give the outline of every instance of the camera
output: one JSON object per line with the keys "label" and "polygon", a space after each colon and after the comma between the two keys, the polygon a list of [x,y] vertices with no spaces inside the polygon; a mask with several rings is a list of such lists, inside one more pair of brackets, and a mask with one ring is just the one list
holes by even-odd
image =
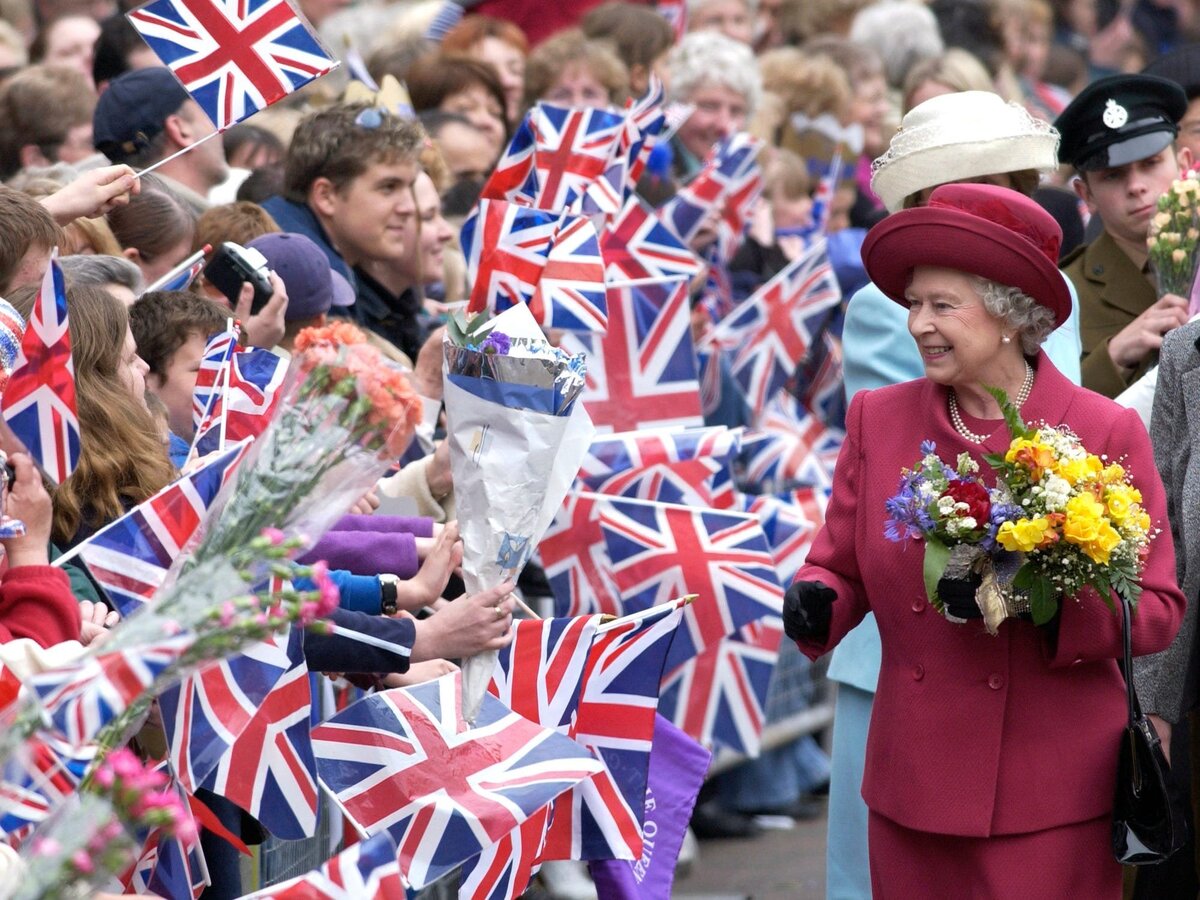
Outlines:
{"label": "camera", "polygon": [[204,277],[228,299],[231,305],[236,307],[243,283],[250,282],[254,288],[254,295],[251,306],[251,314],[257,314],[273,294],[266,257],[259,250],[244,247],[234,242],[223,242],[203,270]]}

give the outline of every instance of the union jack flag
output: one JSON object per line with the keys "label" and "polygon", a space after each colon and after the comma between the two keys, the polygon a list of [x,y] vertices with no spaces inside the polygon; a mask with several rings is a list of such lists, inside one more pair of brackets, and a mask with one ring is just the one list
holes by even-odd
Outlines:
{"label": "union jack flag", "polygon": [[[184,841],[176,837],[168,837],[161,827],[152,830],[145,840],[139,857],[130,869],[121,879],[126,891],[136,893],[179,899],[190,897],[195,900],[211,882],[199,840],[199,827],[195,839]],[[173,778],[168,789],[179,794],[184,809],[189,809],[189,801],[178,783]],[[160,768],[168,768],[164,762]]]}
{"label": "union jack flag", "polygon": [[783,633],[781,617],[769,616],[758,620],[669,672],[663,680],[659,712],[686,733],[706,746],[717,748],[724,747],[748,756],[758,756],[770,683]]}
{"label": "union jack flag", "polygon": [[534,139],[533,162],[538,182],[534,204],[536,208],[560,212],[574,205],[592,184],[603,175],[621,138],[625,123],[624,114],[597,108],[565,108],[542,103],[537,106],[531,116]]}
{"label": "union jack flag", "polygon": [[646,778],[662,673],[672,642],[683,615],[683,604],[678,601],[607,623],[592,644],[573,736],[580,743],[592,750],[605,765],[605,770],[556,800],[543,852],[543,859],[641,858],[642,850]]}
{"label": "union jack flag", "polygon": [[191,793],[204,784],[252,722],[274,688],[296,665],[289,632],[254,644],[237,654],[203,668],[160,695],[160,705],[172,767],[184,788]]}
{"label": "union jack flag", "polygon": [[498,312],[520,303],[528,303],[533,297],[543,273],[560,220],[558,215],[497,200],[481,200],[476,210],[464,223],[461,232],[461,241],[467,261],[472,290],[467,309],[470,314],[490,309]]}
{"label": "union jack flag", "polygon": [[613,582],[600,528],[598,496],[570,491],[538,548],[543,567],[555,597],[555,615],[562,617],[586,616],[595,613],[619,615],[623,612],[618,590]]}
{"label": "union jack flag", "polygon": [[80,452],[80,434],[77,413],[75,381],[64,279],[56,258],[51,258],[24,332],[14,370],[3,393],[3,411],[5,420],[54,484],[61,484],[75,470]]}
{"label": "union jack flag", "polygon": [[166,669],[181,656],[194,639],[188,635],[182,635],[144,647],[109,652],[87,657],[71,665],[30,676],[29,682],[58,733],[76,748],[88,742],[102,727],[126,709],[131,702],[149,688]]}
{"label": "union jack flag", "polygon": [[604,268],[595,227],[587,217],[564,217],[557,228],[533,296],[529,302],[530,309],[538,323],[545,327],[587,332],[604,332],[607,328],[607,306],[605,298]]}
{"label": "union jack flag", "polygon": [[746,482],[765,492],[776,492],[806,485],[831,490],[834,467],[845,437],[844,431],[828,426],[816,416],[802,409],[794,397],[782,390],[769,405],[764,413],[759,429],[745,432],[740,459]]}
{"label": "union jack flag", "polygon": [[630,431],[645,427],[702,425],[693,347],[691,342],[686,281],[672,283],[608,289],[609,329],[603,340],[586,335],[566,335],[561,346],[572,353],[587,352],[587,383],[581,398],[598,431]]}
{"label": "union jack flag", "polygon": [[798,362],[809,353],[813,338],[832,309],[840,305],[841,293],[823,242],[819,241],[781,271],[715,327],[713,340],[720,347],[738,348],[732,364],[733,375],[746,394],[755,418],[760,417],[767,403],[791,376]]}
{"label": "union jack flag", "polygon": [[[500,651],[488,691],[513,711],[531,721],[568,735],[579,705],[582,682],[599,619],[596,615],[576,618],[520,621],[514,624],[514,638],[511,644]],[[464,888],[469,885],[471,891],[459,895],[509,900],[523,893],[531,878],[548,823],[549,807],[544,807],[498,842],[488,847],[477,857],[464,863],[462,877]]]}
{"label": "union jack flag", "polygon": [[211,245],[207,245],[182,261],[145,289],[142,293],[148,293],[158,291],[179,291],[188,289],[203,269],[205,265],[205,257],[211,250]]}
{"label": "union jack flag", "polygon": [[578,479],[584,489],[597,493],[713,508],[730,508],[735,502],[731,468],[731,462],[740,445],[741,432],[720,426],[700,429],[651,430],[607,435],[594,439],[581,466]]}
{"label": "union jack flag", "polygon": [[197,530],[221,488],[232,475],[250,445],[242,444],[210,459],[201,467],[175,481],[56,560],[54,564],[61,565],[78,554],[123,617],[150,601],[164,581],[170,568]]}
{"label": "union jack flag", "polygon": [[509,710],[487,694],[473,728],[461,716],[461,673],[456,673],[410,688],[394,689],[366,697],[312,730],[319,774],[355,825],[370,835],[388,829],[397,840],[401,869],[412,888],[421,889],[511,831],[561,793],[601,768],[581,746],[552,730],[541,728]]}
{"label": "union jack flag", "polygon": [[0,834],[10,846],[18,847],[38,823],[45,820],[64,799],[74,793],[95,756],[95,746],[76,748],[48,732],[24,740],[16,753],[4,762],[0,776]]}
{"label": "union jack flag", "polygon": [[827,491],[818,488],[804,487],[787,494],[738,495],[738,508],[759,518],[782,585],[790,584],[805,560],[813,537],[823,524],[828,500]]}
{"label": "union jack flag", "polygon": [[224,389],[225,376],[230,360],[236,351],[239,334],[237,327],[230,320],[227,329],[210,336],[203,352],[192,397],[193,428],[198,438],[202,426],[210,415],[216,399]]}
{"label": "union jack flag", "polygon": [[[533,111],[530,111],[518,127],[504,153],[496,164],[481,193],[481,200],[512,202],[524,206],[532,206],[537,190],[537,176],[533,161],[535,138],[532,122]],[[468,244],[464,239],[462,243],[465,250]]]}
{"label": "union jack flag", "polygon": [[273,416],[288,369],[288,361],[267,349],[257,348],[234,354],[229,362],[223,383],[208,417],[196,433],[194,453],[200,457],[222,450],[230,443],[256,437],[264,431]]}
{"label": "union jack flag", "polygon": [[781,614],[783,594],[762,528],[756,517],[729,511],[705,510],[676,505],[607,497],[600,514],[606,548],[612,565],[612,575],[627,609],[645,609],[691,593],[699,598],[685,609],[685,629],[681,629],[672,649],[668,667],[717,645],[725,636],[762,617]]}
{"label": "union jack flag", "polygon": [[809,237],[825,233],[830,215],[833,198],[842,173],[842,159],[840,154],[835,154],[819,180],[817,189],[814,194],[811,213],[812,221],[812,230]]}
{"label": "union jack flag", "polygon": [[581,685],[588,656],[599,621],[597,616],[527,620],[514,623],[514,640],[499,652],[488,691],[516,713],[545,728],[564,729],[573,721],[578,704]]}
{"label": "union jack flag", "polygon": [[407,900],[410,894],[399,866],[395,841],[387,831],[354,844],[330,859],[317,870],[249,895],[246,900],[272,898],[276,900]]}
{"label": "union jack flag", "polygon": [[830,312],[815,338],[806,357],[799,362],[786,389],[799,401],[800,405],[829,425],[844,429],[846,406],[841,333],[844,317],[844,308],[840,305]]}
{"label": "union jack flag", "polygon": [[286,0],[154,0],[127,14],[130,23],[204,111],[220,132],[332,70],[337,64],[296,9]]}
{"label": "union jack flag", "polygon": [[687,18],[688,3],[684,0],[659,0],[655,4],[656,9],[668,22],[674,30],[676,43],[687,33]]}
{"label": "union jack flag", "polygon": [[302,632],[298,629],[291,632],[287,654],[292,666],[283,673],[214,769],[203,781],[201,786],[229,800],[252,815],[276,837],[289,840],[311,837],[315,832],[319,796],[309,730],[311,703],[309,673],[303,657]]}
{"label": "union jack flag", "polygon": [[501,838],[463,866],[459,891],[459,898],[486,898],[490,900],[515,900],[525,892],[540,863],[550,811],[549,806],[537,812],[518,827]]}
{"label": "union jack flag", "polygon": [[762,142],[745,133],[737,133],[723,140],[714,147],[700,172],[660,209],[659,214],[662,220],[669,225],[684,244],[689,243],[704,223],[710,212],[718,212],[724,220],[726,204],[732,198],[735,212],[742,210],[757,194],[753,186],[762,179],[756,158]]}
{"label": "union jack flag", "polygon": [[644,201],[635,195],[628,199],[617,217],[604,229],[600,243],[607,277],[611,282],[651,279],[667,281],[673,279],[689,279],[700,272],[702,266],[695,254],[677,238]]}

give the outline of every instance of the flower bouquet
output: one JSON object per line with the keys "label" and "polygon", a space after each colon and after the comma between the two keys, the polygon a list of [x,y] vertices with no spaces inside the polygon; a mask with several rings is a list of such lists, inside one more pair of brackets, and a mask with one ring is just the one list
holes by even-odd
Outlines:
{"label": "flower bouquet", "polygon": [[361,331],[347,323],[339,322],[319,328],[304,329],[295,340],[293,361],[275,415],[217,498],[188,566],[228,555],[267,528],[277,528],[310,546],[368,490],[406,448],[421,420],[422,403],[399,368],[381,356]]}
{"label": "flower bouquet", "polygon": [[181,796],[171,787],[165,770],[146,767],[130,750],[115,751],[98,769],[90,787],[63,804],[39,827],[23,853],[24,867],[9,869],[0,887],[3,896],[29,900],[36,898],[88,898],[112,881],[113,876],[129,868],[151,831],[159,831],[159,840],[174,839],[188,846],[198,841],[197,827]]}
{"label": "flower bouquet", "polygon": [[[582,355],[571,356],[548,343],[526,305],[517,304],[494,318],[477,317],[464,326],[455,320],[448,326],[444,352],[444,394],[451,467],[459,522],[464,546],[463,573],[467,592],[474,593],[518,577],[567,493],[591,442],[595,430],[582,404],[575,403],[585,384],[585,363]],[[496,654],[491,651],[463,661],[463,714],[473,722],[495,665]]]}
{"label": "flower bouquet", "polygon": [[1195,176],[1190,176],[1174,181],[1170,189],[1157,200],[1157,211],[1151,220],[1147,244],[1150,262],[1156,274],[1159,296],[1173,294],[1186,298],[1191,298],[1197,271],[1197,247],[1200,242],[1200,183]]}
{"label": "flower bouquet", "polygon": [[1111,592],[1135,606],[1141,590],[1139,580],[1150,540],[1155,536],[1148,514],[1141,508],[1141,495],[1122,466],[1090,453],[1066,426],[1027,427],[1002,391],[995,391],[1013,439],[1006,453],[983,457],[996,474],[996,487],[988,489],[974,476],[979,467],[963,453],[956,469],[952,470],[936,457],[932,443],[923,444],[924,457],[915,469],[902,472],[899,492],[887,501],[886,537],[897,542],[916,538],[926,543],[925,582],[930,601],[942,612],[935,588],[943,576],[962,578],[971,572],[982,579],[975,595],[989,632],[994,634],[1003,618],[1027,612],[1035,624],[1046,624],[1056,615],[1061,597],[1071,597],[1090,586],[1112,607]]}

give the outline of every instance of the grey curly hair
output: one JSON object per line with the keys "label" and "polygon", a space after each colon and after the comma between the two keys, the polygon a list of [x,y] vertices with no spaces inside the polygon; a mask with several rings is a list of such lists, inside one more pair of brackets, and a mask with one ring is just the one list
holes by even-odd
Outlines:
{"label": "grey curly hair", "polygon": [[1036,355],[1042,343],[1055,327],[1054,315],[1051,310],[1017,288],[1001,284],[975,275],[972,280],[987,313],[1003,320],[1005,327],[1016,332],[1020,339],[1022,351],[1026,356]]}

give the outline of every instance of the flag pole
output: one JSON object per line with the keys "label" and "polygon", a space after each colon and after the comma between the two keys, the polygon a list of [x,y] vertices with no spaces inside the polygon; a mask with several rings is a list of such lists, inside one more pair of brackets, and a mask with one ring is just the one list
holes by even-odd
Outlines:
{"label": "flag pole", "polygon": [[163,165],[183,155],[189,151],[195,148],[217,136],[221,135],[224,131],[216,130],[208,135],[188,145],[160,160],[135,173],[135,177],[139,178],[154,171]]}

